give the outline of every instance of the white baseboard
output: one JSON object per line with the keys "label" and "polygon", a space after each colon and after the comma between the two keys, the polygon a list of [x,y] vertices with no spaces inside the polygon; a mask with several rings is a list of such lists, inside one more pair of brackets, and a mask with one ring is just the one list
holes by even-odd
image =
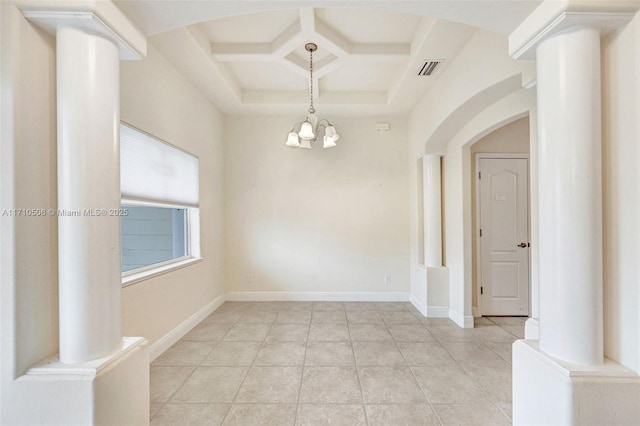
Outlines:
{"label": "white baseboard", "polygon": [[426,311],[427,311],[427,315],[425,316],[432,318],[449,318],[449,307],[427,306]]}
{"label": "white baseboard", "polygon": [[461,314],[450,308],[448,314],[449,318],[455,322],[459,327],[464,328],[474,328],[474,316],[465,316]]}
{"label": "white baseboard", "polygon": [[231,301],[369,301],[392,302],[406,302],[410,300],[409,293],[401,292],[228,292],[226,295],[226,300]]}
{"label": "white baseboard", "polygon": [[190,317],[166,335],[151,345],[149,349],[149,362],[153,361],[174,344],[177,342],[204,319],[219,307],[227,300],[226,295],[223,293],[217,297],[211,302]]}
{"label": "white baseboard", "polygon": [[427,317],[427,307],[423,304],[412,294],[411,293],[410,300],[410,301],[415,308],[425,317]]}
{"label": "white baseboard", "polygon": [[434,318],[449,318],[449,307],[430,306],[426,306],[416,297],[412,294],[410,297],[410,301],[415,308],[425,317]]}

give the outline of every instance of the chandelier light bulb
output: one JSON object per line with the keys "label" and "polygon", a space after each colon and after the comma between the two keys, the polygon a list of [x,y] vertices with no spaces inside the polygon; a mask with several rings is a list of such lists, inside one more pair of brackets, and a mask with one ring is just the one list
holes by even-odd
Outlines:
{"label": "chandelier light bulb", "polygon": [[331,138],[325,135],[323,139],[323,148],[331,148],[336,146],[335,139],[333,138]]}
{"label": "chandelier light bulb", "polygon": [[301,129],[298,134],[301,139],[306,140],[311,140],[315,137],[312,124],[308,121],[304,121],[301,126]]}
{"label": "chandelier light bulb", "polygon": [[293,131],[291,131],[288,136],[287,140],[286,145],[292,147],[300,147],[300,143],[299,141],[298,134]]}
{"label": "chandelier light bulb", "polygon": [[340,138],[339,133],[338,135],[335,128],[333,125],[329,125],[326,129],[325,131],[325,135],[331,138],[334,142],[338,140]]}

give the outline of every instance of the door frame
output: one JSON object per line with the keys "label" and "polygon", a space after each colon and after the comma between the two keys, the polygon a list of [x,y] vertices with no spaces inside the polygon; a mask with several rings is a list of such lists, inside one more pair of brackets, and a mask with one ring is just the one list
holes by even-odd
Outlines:
{"label": "door frame", "polygon": [[[530,153],[475,153],[475,174],[472,178],[476,182],[475,187],[475,218],[476,232],[475,239],[476,255],[474,260],[476,268],[476,289],[477,315],[481,317],[484,314],[481,290],[482,276],[482,262],[481,239],[479,236],[481,214],[480,207],[480,194],[481,188],[477,178],[480,170],[480,159],[527,159],[527,230],[528,242],[531,238],[531,194]],[[528,289],[529,294],[528,309],[528,316],[531,316],[531,250],[528,250],[529,266]]]}

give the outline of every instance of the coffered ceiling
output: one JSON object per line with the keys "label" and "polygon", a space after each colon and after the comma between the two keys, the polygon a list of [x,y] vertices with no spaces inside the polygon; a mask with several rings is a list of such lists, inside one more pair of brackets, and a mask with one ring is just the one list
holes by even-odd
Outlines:
{"label": "coffered ceiling", "polygon": [[[344,115],[398,115],[408,113],[443,73],[477,30],[477,27],[423,15],[392,12],[384,9],[349,7],[284,8],[198,20],[194,24],[176,27],[162,6],[166,3],[157,1],[147,3],[115,2],[144,26],[157,29],[163,27],[172,29],[161,31],[148,39],[214,104],[226,114],[272,114],[288,112],[304,113],[309,102],[309,56],[304,47],[309,41],[318,44],[318,51],[314,53],[314,72],[313,85],[316,107],[319,111],[340,113]],[[431,75],[418,75],[426,70],[425,62],[440,62]],[[193,7],[206,7],[210,2],[195,2]],[[185,20],[185,13],[176,13],[176,21]],[[244,2],[233,2],[237,8]],[[156,16],[155,20],[142,13]]]}

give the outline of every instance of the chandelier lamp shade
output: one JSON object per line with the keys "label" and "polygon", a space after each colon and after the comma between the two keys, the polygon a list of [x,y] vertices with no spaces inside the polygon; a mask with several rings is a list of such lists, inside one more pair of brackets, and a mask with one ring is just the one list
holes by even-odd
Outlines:
{"label": "chandelier lamp shade", "polygon": [[336,146],[336,142],[340,137],[335,128],[328,120],[324,119],[319,120],[315,113],[313,94],[313,54],[318,48],[315,43],[307,43],[304,48],[309,52],[310,58],[309,64],[310,84],[310,106],[308,112],[309,113],[305,121],[294,124],[287,137],[286,145],[290,147],[311,149],[313,143],[319,139],[321,133],[324,133],[323,139],[323,148],[330,148]]}

